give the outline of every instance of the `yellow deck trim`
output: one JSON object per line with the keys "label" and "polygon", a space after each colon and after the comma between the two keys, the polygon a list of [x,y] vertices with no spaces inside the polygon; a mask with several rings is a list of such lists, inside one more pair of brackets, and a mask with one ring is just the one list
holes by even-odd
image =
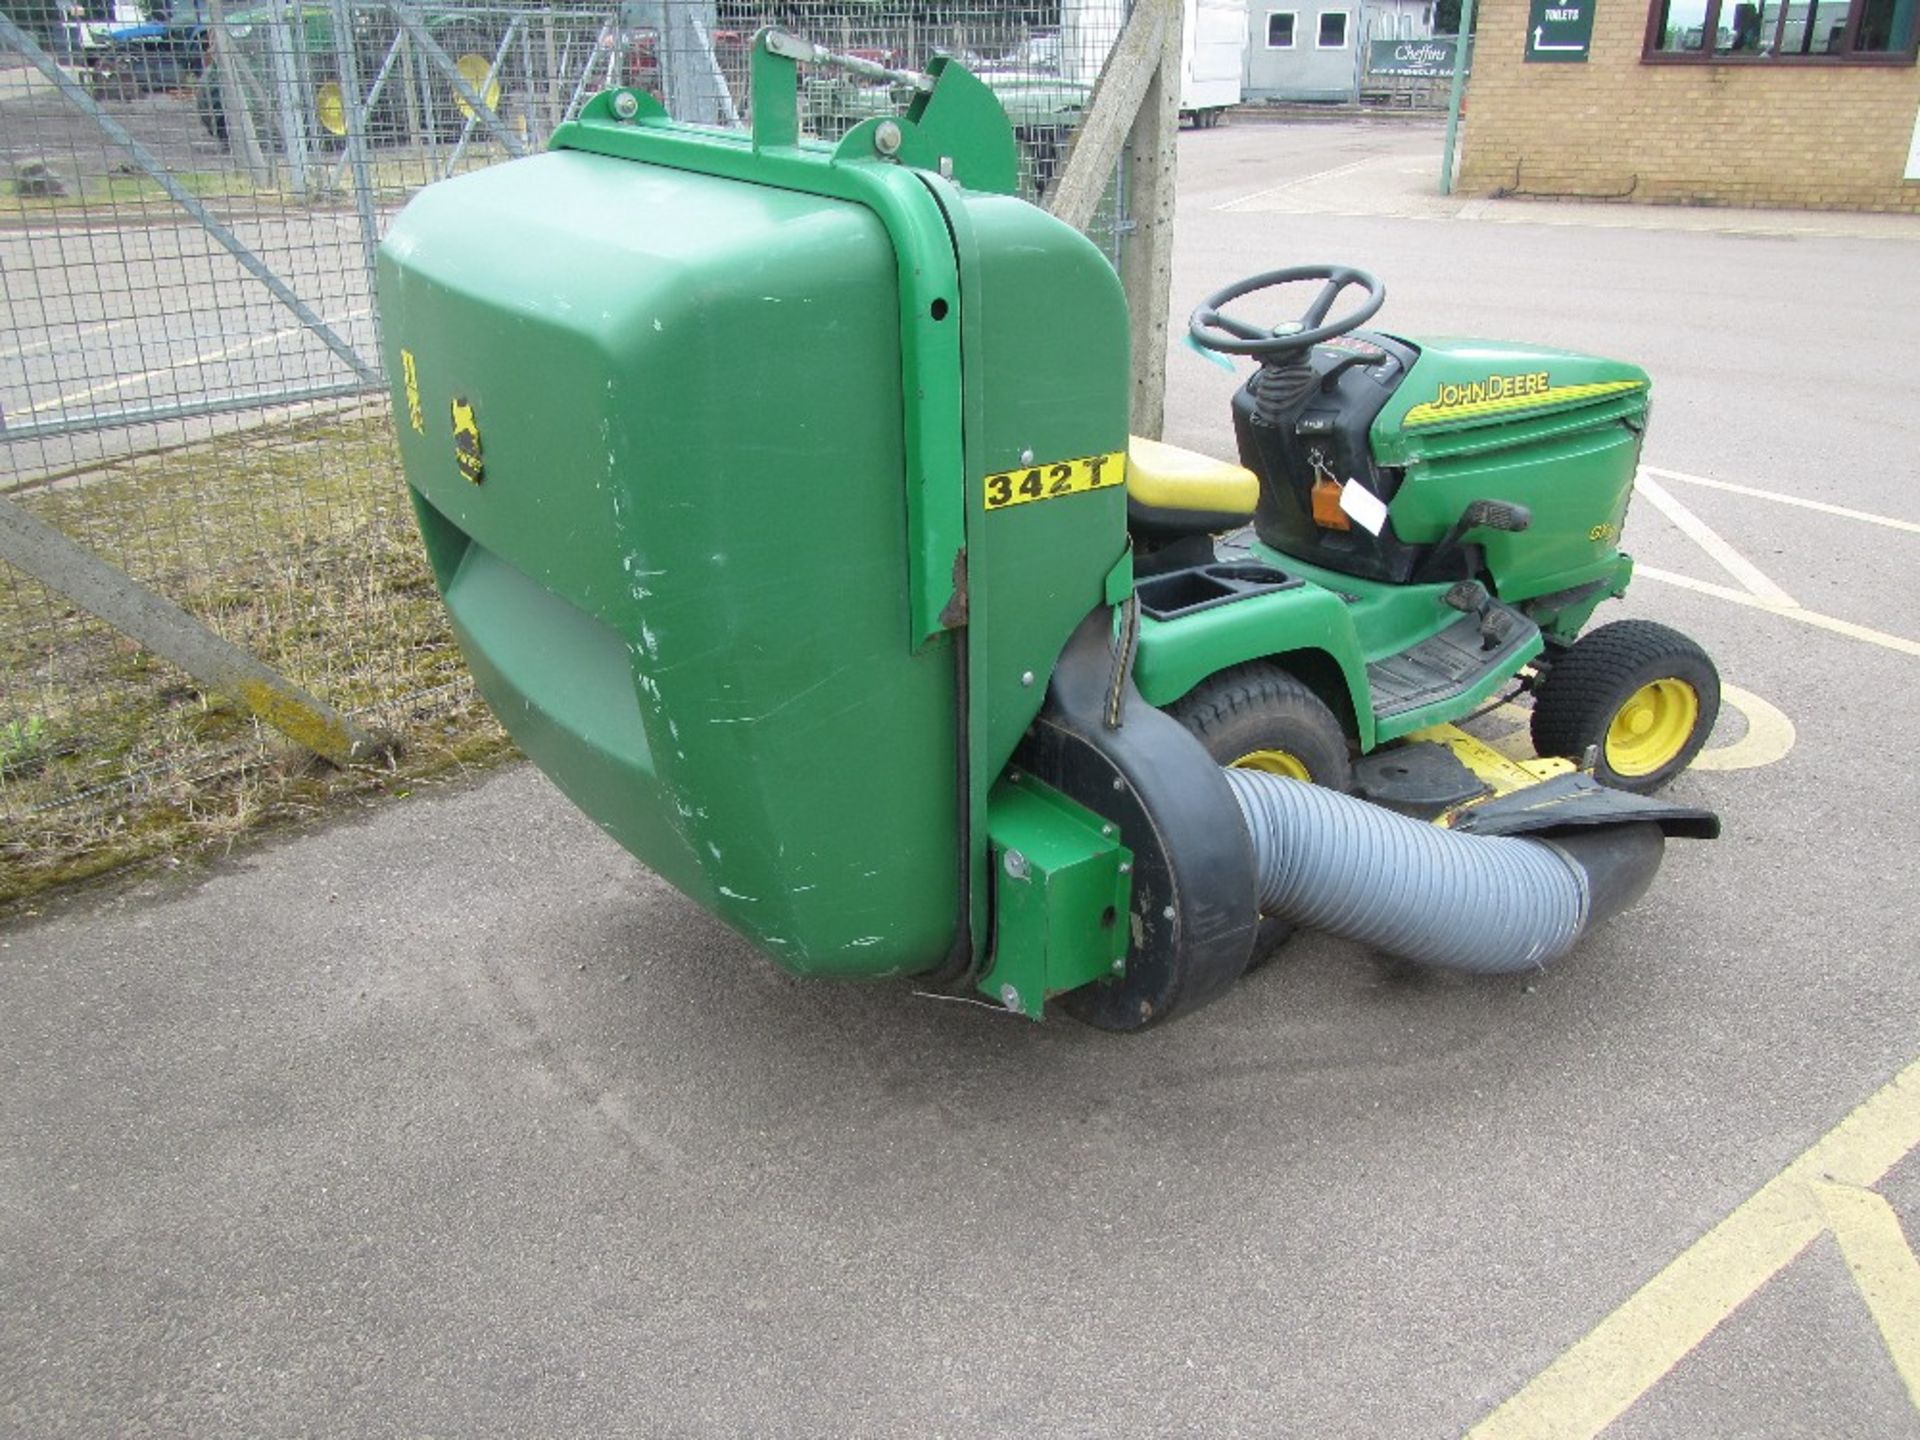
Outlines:
{"label": "yellow deck trim", "polygon": [[[1574,763],[1564,758],[1542,757],[1529,760],[1518,760],[1505,755],[1454,725],[1440,724],[1414,731],[1406,737],[1408,741],[1430,741],[1447,746],[1461,762],[1494,792],[1492,798],[1503,796],[1575,770]],[[1455,812],[1450,812],[1440,823],[1447,824]]]}

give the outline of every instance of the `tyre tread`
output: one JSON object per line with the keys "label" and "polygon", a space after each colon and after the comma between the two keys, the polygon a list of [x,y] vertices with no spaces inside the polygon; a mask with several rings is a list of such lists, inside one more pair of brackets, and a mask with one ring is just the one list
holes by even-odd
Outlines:
{"label": "tyre tread", "polygon": [[1718,714],[1719,680],[1711,659],[1695,641],[1657,621],[1633,619],[1609,623],[1581,638],[1555,661],[1538,688],[1529,729],[1537,753],[1580,760],[1588,746],[1603,743],[1606,725],[1619,705],[1642,685],[1668,674],[1694,682],[1684,671],[1695,667],[1712,682],[1708,688],[1695,684],[1702,710],[1694,734],[1673,763],[1647,777],[1634,777],[1628,788],[1655,789],[1687,766],[1704,743]]}

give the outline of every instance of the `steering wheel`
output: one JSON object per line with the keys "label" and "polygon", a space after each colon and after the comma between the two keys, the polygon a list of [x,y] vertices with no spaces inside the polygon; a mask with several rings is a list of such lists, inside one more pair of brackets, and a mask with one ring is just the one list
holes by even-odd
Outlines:
{"label": "steering wheel", "polygon": [[[1351,331],[1378,312],[1386,298],[1384,283],[1370,273],[1353,267],[1334,265],[1304,265],[1268,272],[1240,281],[1206,298],[1191,314],[1188,328],[1195,343],[1208,350],[1263,358],[1302,353],[1321,342]],[[1318,296],[1292,329],[1265,329],[1223,314],[1220,307],[1254,292],[1295,282],[1324,281]],[[1353,285],[1366,289],[1366,299],[1357,309],[1329,323],[1326,316],[1342,292]]]}

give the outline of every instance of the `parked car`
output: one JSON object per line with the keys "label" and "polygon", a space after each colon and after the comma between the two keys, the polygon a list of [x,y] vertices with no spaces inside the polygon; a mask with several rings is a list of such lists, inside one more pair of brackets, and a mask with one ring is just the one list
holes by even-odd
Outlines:
{"label": "parked car", "polygon": [[150,7],[150,17],[135,23],[121,23],[95,29],[96,45],[90,55],[89,88],[96,99],[125,101],[153,92],[190,88],[197,85],[205,54],[206,0],[164,0]]}

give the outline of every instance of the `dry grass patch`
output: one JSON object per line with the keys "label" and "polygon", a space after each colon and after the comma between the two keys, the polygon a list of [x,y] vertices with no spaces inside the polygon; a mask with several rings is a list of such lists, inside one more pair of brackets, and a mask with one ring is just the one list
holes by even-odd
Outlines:
{"label": "dry grass patch", "polygon": [[341,771],[315,763],[226,697],[202,691],[193,679],[21,574],[0,565],[0,904],[158,855],[226,846],[261,826],[314,817],[343,800],[510,755],[511,744],[473,693],[417,539],[384,407],[366,407],[117,462],[12,497],[32,512],[183,607],[320,698],[400,741],[393,760]]}

